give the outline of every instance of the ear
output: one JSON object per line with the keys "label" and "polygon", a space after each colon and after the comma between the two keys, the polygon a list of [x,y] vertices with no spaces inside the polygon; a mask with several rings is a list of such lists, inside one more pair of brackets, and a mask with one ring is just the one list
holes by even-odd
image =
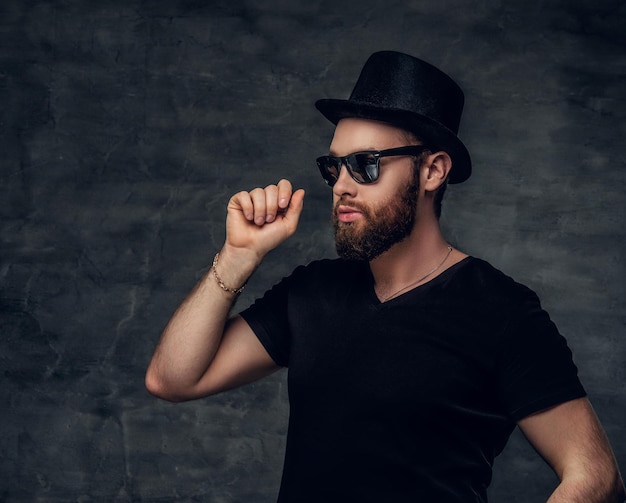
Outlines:
{"label": "ear", "polygon": [[424,190],[428,192],[434,192],[442,185],[448,176],[452,166],[452,161],[448,153],[444,151],[439,151],[430,155],[425,161],[422,168],[425,170]]}

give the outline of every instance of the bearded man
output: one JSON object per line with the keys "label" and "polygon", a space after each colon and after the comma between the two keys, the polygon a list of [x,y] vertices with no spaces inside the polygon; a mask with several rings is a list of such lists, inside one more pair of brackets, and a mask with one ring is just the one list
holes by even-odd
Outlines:
{"label": "bearded man", "polygon": [[550,502],[618,502],[624,497],[623,486],[610,446],[579,381],[570,350],[534,294],[482,260],[467,255],[447,242],[439,226],[440,205],[446,185],[465,181],[471,174],[471,157],[457,135],[464,98],[458,84],[434,66],[406,54],[386,51],[373,54],[366,63],[349,100],[319,100],[316,107],[336,126],[329,153],[317,159],[318,169],[333,193],[333,213],[338,259],[317,261],[297,269],[240,314],[228,319],[234,300],[266,254],[294,233],[303,207],[304,191],[294,190],[288,180],[234,195],[228,205],[226,240],[209,271],[175,313],[161,337],[146,376],[146,387],[154,394],[173,402],[209,396],[258,379],[287,366],[291,413],[279,502],[486,502],[493,461],[517,425],[561,479]]}

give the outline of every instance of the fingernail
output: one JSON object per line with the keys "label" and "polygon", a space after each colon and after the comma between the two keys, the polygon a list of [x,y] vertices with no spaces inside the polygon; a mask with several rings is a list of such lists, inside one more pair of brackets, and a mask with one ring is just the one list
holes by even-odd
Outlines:
{"label": "fingernail", "polygon": [[273,221],[274,220],[274,216],[272,215],[267,215],[266,220],[265,218],[266,223],[267,221],[268,223]]}
{"label": "fingernail", "polygon": [[265,219],[262,217],[257,217],[255,221],[255,222],[257,225],[261,225],[265,223]]}

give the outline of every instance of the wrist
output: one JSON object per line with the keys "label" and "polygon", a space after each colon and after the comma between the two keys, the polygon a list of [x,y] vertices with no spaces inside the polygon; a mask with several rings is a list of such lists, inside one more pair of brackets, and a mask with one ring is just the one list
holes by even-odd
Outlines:
{"label": "wrist", "polygon": [[247,283],[247,279],[240,287],[230,287],[226,285],[219,274],[217,269],[219,261],[220,252],[217,252],[214,257],[211,269],[213,273],[214,278],[220,288],[225,292],[234,294],[238,296],[243,292]]}
{"label": "wrist", "polygon": [[260,263],[255,253],[244,249],[234,248],[225,244],[221,250],[214,256],[212,266],[209,272],[210,280],[218,285],[220,289],[225,292],[237,295],[240,294],[248,280]]}

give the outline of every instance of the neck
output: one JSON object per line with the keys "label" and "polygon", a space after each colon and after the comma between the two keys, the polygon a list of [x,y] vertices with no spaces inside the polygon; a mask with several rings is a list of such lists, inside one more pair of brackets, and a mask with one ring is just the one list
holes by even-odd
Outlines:
{"label": "neck", "polygon": [[404,293],[404,288],[410,289],[416,287],[433,279],[455,263],[461,260],[465,255],[455,250],[450,253],[448,244],[441,232],[438,221],[417,223],[411,234],[403,241],[396,244],[386,252],[370,262],[370,266],[375,282],[375,289],[378,296],[383,301],[392,298],[398,293]]}

